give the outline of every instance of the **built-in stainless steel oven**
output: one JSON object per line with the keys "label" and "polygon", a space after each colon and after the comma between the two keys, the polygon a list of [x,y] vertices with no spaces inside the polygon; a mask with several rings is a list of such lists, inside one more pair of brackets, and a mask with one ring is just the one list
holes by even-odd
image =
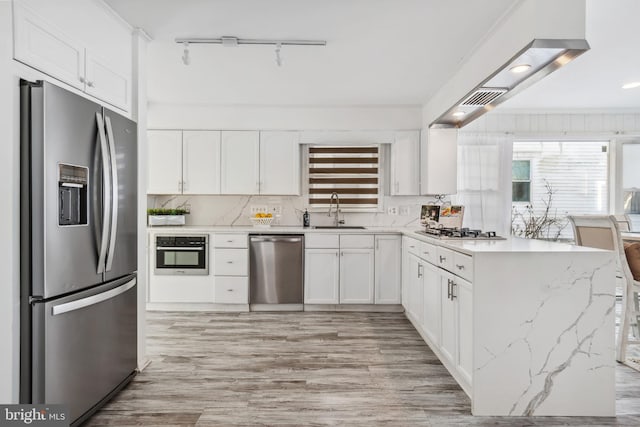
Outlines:
{"label": "built-in stainless steel oven", "polygon": [[156,235],[155,242],[156,259],[154,273],[157,275],[209,275],[208,250],[208,235]]}

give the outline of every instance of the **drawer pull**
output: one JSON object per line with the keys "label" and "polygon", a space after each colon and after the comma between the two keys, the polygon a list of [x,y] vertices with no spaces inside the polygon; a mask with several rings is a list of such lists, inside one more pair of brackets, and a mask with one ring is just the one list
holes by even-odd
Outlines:
{"label": "drawer pull", "polygon": [[429,255],[429,252],[428,251],[424,251],[423,254],[428,255]]}
{"label": "drawer pull", "polygon": [[457,285],[453,280],[451,283],[451,299],[452,301],[458,297],[454,291],[454,290],[457,286]]}
{"label": "drawer pull", "polygon": [[408,246],[413,249],[416,247],[413,245]]}
{"label": "drawer pull", "polygon": [[227,240],[227,243],[233,243],[233,240]]}
{"label": "drawer pull", "polygon": [[459,270],[463,270],[464,269],[464,265],[457,264],[455,265]]}
{"label": "drawer pull", "polygon": [[232,261],[227,261],[227,264],[231,264],[234,262]]}
{"label": "drawer pull", "polygon": [[233,292],[233,289],[227,289],[228,292]]}

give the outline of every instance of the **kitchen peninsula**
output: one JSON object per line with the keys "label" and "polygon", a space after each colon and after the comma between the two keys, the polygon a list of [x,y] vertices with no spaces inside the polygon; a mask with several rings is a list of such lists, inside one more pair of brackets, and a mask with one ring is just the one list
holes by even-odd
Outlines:
{"label": "kitchen peninsula", "polygon": [[[396,267],[400,284],[371,278],[368,286],[359,287],[370,304],[344,304],[338,291],[334,299],[324,304],[309,300],[309,291],[305,287],[305,309],[345,310],[365,308],[371,310],[403,309],[415,328],[472,400],[472,413],[478,415],[528,416],[532,415],[597,416],[615,416],[615,364],[614,351],[615,259],[610,252],[558,243],[514,238],[491,241],[454,241],[423,236],[410,229],[390,227],[370,227],[360,230],[313,229],[297,227],[273,227],[267,230],[249,227],[188,226],[149,228],[150,251],[156,234],[208,234],[214,243],[217,236],[235,236],[232,241],[239,245],[248,239],[248,234],[304,234],[307,241],[307,264],[309,260],[309,241],[325,240],[346,241],[346,236],[370,237],[371,263],[385,263],[383,268],[377,265],[362,269],[350,269],[351,273],[371,271],[393,278]],[[211,299],[193,305],[196,309],[232,310],[249,310],[248,290],[241,291],[242,304],[230,305],[216,299],[217,273],[199,277],[198,288],[210,290]],[[401,239],[400,265],[395,266],[391,256],[377,256],[380,237]],[[151,265],[149,308],[153,308],[156,282]],[[378,295],[392,295],[401,284],[397,305],[388,299],[379,302]],[[215,269],[217,248],[211,251],[210,263]],[[336,288],[348,286],[343,278],[335,281]],[[182,296],[189,293],[189,285],[179,286]],[[173,279],[179,281],[193,279],[184,277]],[[334,266],[325,264],[326,271]],[[165,301],[162,308],[172,305]],[[248,254],[240,262],[247,262]],[[183,310],[188,304],[178,305]]]}

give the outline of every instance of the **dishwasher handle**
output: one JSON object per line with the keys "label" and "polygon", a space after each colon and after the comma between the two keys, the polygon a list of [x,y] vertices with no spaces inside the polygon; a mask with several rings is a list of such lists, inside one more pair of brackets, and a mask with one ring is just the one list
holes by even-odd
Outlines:
{"label": "dishwasher handle", "polygon": [[250,241],[253,242],[277,242],[294,243],[298,243],[302,241],[302,237],[300,236],[291,237],[275,236],[251,236]]}

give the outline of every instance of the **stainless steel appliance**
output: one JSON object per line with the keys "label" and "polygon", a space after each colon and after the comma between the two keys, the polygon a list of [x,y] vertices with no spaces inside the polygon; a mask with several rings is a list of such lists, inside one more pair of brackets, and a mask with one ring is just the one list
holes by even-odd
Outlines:
{"label": "stainless steel appliance", "polygon": [[156,235],[156,261],[154,272],[157,275],[209,275],[208,254],[208,235],[190,235],[180,236]]}
{"label": "stainless steel appliance", "polygon": [[303,304],[304,235],[250,235],[250,304]]}
{"label": "stainless steel appliance", "polygon": [[21,238],[20,403],[67,404],[72,425],[80,424],[129,381],[136,374],[137,360],[137,148],[135,123],[99,105],[46,82],[29,82],[22,80],[20,84],[21,102]]}
{"label": "stainless steel appliance", "polygon": [[507,240],[503,237],[497,236],[495,231],[485,231],[467,228],[427,227],[423,230],[415,231],[416,233],[443,240]]}

